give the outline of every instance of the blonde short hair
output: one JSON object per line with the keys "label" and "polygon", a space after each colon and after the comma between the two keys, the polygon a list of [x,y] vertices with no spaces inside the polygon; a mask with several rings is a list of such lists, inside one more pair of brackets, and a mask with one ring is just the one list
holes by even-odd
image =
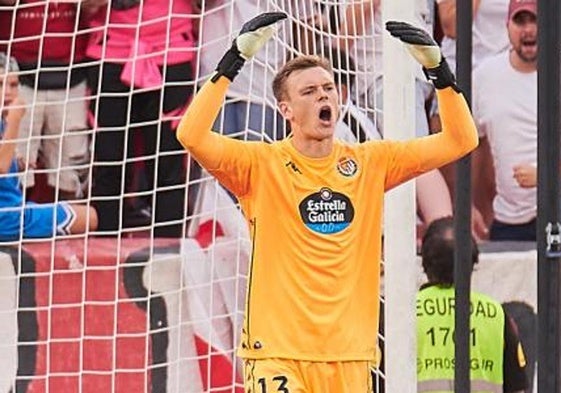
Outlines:
{"label": "blonde short hair", "polygon": [[319,67],[324,69],[333,75],[333,71],[330,62],[326,59],[322,57],[314,55],[302,55],[290,60],[279,70],[274,79],[272,85],[273,93],[277,101],[282,101],[286,95],[286,87],[285,85],[286,81],[291,74],[296,71],[312,68]]}

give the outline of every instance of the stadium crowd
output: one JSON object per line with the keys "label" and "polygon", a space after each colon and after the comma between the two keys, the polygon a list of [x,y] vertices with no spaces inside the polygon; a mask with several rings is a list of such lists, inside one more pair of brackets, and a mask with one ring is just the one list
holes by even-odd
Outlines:
{"label": "stadium crowd", "polygon": [[[351,109],[341,123],[349,123],[349,116],[356,118],[342,139],[356,141],[383,138],[381,1],[373,0],[358,2],[351,5],[330,5],[321,1],[275,2],[234,1],[227,8],[218,1],[184,1],[86,0],[69,2],[0,0],[0,50],[19,65],[19,100],[25,109],[19,127],[16,152],[23,195],[27,201],[56,203],[71,200],[70,212],[77,202],[94,207],[90,214],[100,235],[117,235],[128,228],[149,227],[154,237],[183,237],[186,219],[192,212],[200,169],[184,153],[174,135],[180,115],[184,112],[193,91],[203,82],[243,21],[254,14],[276,8],[291,10],[293,27],[278,30],[279,39],[241,74],[229,91],[224,110],[214,127],[233,137],[255,139],[281,139],[286,133],[285,124],[278,112],[269,86],[273,73],[284,59],[298,53],[318,53],[342,64],[346,83],[343,105]],[[509,15],[509,0],[475,0],[473,33],[474,111],[482,143],[475,156],[473,227],[477,239],[532,240],[536,213],[536,94],[522,94],[536,89],[537,27],[535,14]],[[426,174],[416,181],[420,233],[434,219],[452,214],[453,172],[446,168]],[[439,39],[444,55],[455,69],[455,0],[418,0],[415,7],[416,22]],[[434,90],[420,70],[416,77],[416,135],[439,132],[438,110],[434,98]],[[501,54],[515,58],[507,85],[518,87],[507,98],[489,96],[498,79],[488,77],[489,59]],[[516,139],[496,137],[496,128],[518,130]],[[483,100],[501,101],[505,106],[491,113],[484,112],[493,107]],[[51,237],[63,219],[53,215],[53,231],[42,236]],[[38,236],[25,232],[12,234],[13,238]],[[36,178],[44,178],[37,188]]]}
{"label": "stadium crowd", "polygon": [[[52,238],[58,235],[87,233],[96,236],[120,236],[124,233],[170,238],[185,238],[197,195],[201,168],[189,157],[174,134],[194,92],[206,81],[243,22],[264,11],[281,10],[289,12],[291,25],[279,28],[277,37],[238,76],[228,91],[224,105],[214,127],[224,135],[247,140],[279,140],[290,132],[278,110],[270,85],[281,64],[296,54],[321,54],[332,62],[343,109],[335,134],[350,144],[384,138],[382,101],[383,91],[381,0],[366,0],[352,3],[315,0],[237,0],[230,2],[215,0],[0,0],[0,216],[0,241],[12,242],[28,238]],[[474,237],[480,242],[491,240],[535,240],[537,141],[537,16],[535,0],[473,0],[473,113],[481,142],[474,154],[472,219]],[[453,215],[454,172],[447,167],[429,172],[416,180],[419,242],[431,222]],[[453,70],[455,65],[456,0],[416,0],[415,15],[416,24],[434,35]],[[419,69],[415,76],[415,130],[418,137],[441,131],[434,87]]]}

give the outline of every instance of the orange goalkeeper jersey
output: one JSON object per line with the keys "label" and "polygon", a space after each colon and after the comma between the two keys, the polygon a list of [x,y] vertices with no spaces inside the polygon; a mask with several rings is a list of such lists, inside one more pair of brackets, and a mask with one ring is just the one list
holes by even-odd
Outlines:
{"label": "orange goalkeeper jersey", "polygon": [[477,134],[463,98],[451,89],[439,92],[441,109],[445,131],[440,134],[408,141],[373,141],[358,145],[348,145],[336,141],[332,153],[326,158],[314,159],[303,156],[293,147],[290,138],[272,143],[238,141],[210,132],[210,127],[220,107],[229,82],[222,78],[216,84],[208,82],[194,100],[179,127],[178,138],[194,157],[226,187],[237,196],[250,226],[253,248],[249,271],[245,318],[238,355],[245,358],[282,358],[313,361],[375,360],[378,319],[382,205],[385,191],[415,176],[458,158],[476,146]]}

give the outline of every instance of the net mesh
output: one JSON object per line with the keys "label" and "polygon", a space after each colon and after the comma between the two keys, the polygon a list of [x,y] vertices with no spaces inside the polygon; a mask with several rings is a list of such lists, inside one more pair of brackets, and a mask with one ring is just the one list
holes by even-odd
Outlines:
{"label": "net mesh", "polygon": [[[282,139],[289,131],[276,110],[270,85],[276,70],[289,58],[302,53],[319,54],[331,59],[341,93],[342,114],[337,130],[338,136],[351,142],[378,138],[376,84],[379,74],[377,17],[367,1],[257,0],[158,1],[154,0],[19,1],[12,5],[0,1],[0,51],[19,62],[17,70],[4,61],[0,65],[2,124],[0,160],[17,163],[0,174],[1,206],[0,229],[0,338],[0,392],[243,392],[242,366],[235,356],[244,304],[246,273],[250,253],[249,236],[242,216],[231,195],[187,156],[173,135],[192,95],[208,77],[244,21],[263,11],[284,11],[289,15],[269,44],[248,63],[232,85],[215,125],[215,131],[249,141]],[[46,204],[41,214],[33,217],[11,193],[20,188],[21,199]],[[15,136],[9,133],[9,125],[18,107],[26,108]],[[8,92],[12,76],[19,77],[18,102]],[[94,232],[87,227],[93,216],[91,207],[97,210],[99,228]],[[378,381],[376,391],[384,390]]]}

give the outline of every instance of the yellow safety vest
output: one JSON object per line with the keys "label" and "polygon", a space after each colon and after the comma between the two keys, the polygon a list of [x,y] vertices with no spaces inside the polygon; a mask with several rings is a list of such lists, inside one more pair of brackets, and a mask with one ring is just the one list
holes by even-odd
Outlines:
{"label": "yellow safety vest", "polygon": [[[455,363],[454,350],[454,287],[431,286],[420,291],[417,296],[416,308],[417,322],[417,360],[418,392],[445,393],[454,392],[454,367]],[[470,321],[470,376],[472,393],[503,393],[504,322],[505,318],[503,308],[499,303],[487,296],[471,292]]]}

